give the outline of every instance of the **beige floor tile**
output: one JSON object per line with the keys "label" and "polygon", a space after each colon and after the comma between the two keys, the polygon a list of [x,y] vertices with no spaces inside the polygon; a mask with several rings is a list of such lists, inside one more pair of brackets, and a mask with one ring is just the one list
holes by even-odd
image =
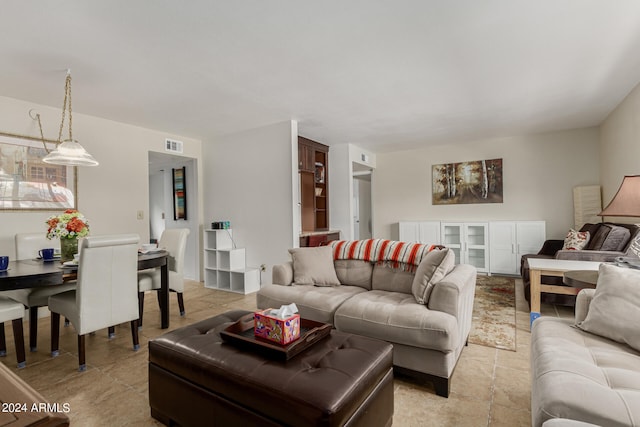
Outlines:
{"label": "beige floor tile", "polygon": [[497,404],[493,404],[491,410],[491,418],[490,427],[527,427],[531,425],[531,414],[529,410],[515,409]]}
{"label": "beige floor tile", "polygon": [[515,409],[522,408],[527,408],[530,404],[530,374],[529,370],[514,369],[497,366],[496,368],[493,403]]}

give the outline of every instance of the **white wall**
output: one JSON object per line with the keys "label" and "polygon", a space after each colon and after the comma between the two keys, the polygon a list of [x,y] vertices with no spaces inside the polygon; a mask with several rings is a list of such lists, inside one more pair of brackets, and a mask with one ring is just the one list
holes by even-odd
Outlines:
{"label": "white wall", "polygon": [[329,152],[329,228],[332,230],[340,230],[340,239],[349,240],[353,238],[353,224],[352,199],[353,195],[352,182],[352,166],[349,153],[349,144],[343,144],[330,147]]}
{"label": "white wall", "polygon": [[[476,141],[462,144],[435,146],[417,150],[388,153],[378,153],[374,179],[372,183],[374,204],[374,238],[397,238],[393,231],[393,224],[405,220],[546,220],[547,238],[563,238],[569,228],[573,226],[573,211],[572,188],[579,185],[596,185],[600,183],[599,162],[599,133],[597,127],[562,132]],[[432,205],[431,168],[434,164],[488,159],[503,158],[504,204]]]}
{"label": "white wall", "polygon": [[[354,163],[371,170],[376,168],[376,154],[352,144],[340,144],[331,146],[329,152],[329,190],[330,230],[340,230],[340,238],[346,240],[350,240],[354,238],[354,226],[353,219],[354,215],[353,206],[353,179]],[[363,154],[367,158],[363,161]]]}
{"label": "white wall", "polygon": [[[640,175],[640,84],[624,99],[600,126],[600,148],[601,182],[603,194],[603,208],[610,202],[620,185],[625,175]],[[607,217],[606,220],[625,222],[638,222],[638,218],[611,218]]]}
{"label": "white wall", "polygon": [[267,271],[261,274],[262,283],[271,283],[271,266],[290,259],[288,251],[298,239],[299,219],[294,219],[294,212],[297,207],[296,185],[298,177],[297,166],[297,143],[297,122],[284,122],[231,135],[203,143],[203,150],[205,193],[204,222],[207,229],[213,221],[230,221],[236,246],[246,248],[247,266],[256,267],[266,263]]}
{"label": "white wall", "polygon": [[[101,164],[96,167],[78,168],[78,209],[90,220],[91,234],[138,233],[143,241],[149,240],[148,207],[148,151],[164,152],[164,142],[167,137],[184,141],[184,156],[201,159],[201,142],[195,139],[134,126],[77,113],[83,107],[74,105],[73,135]],[[36,109],[41,115],[45,137],[53,139],[57,138],[61,114],[59,109],[48,107],[10,98],[0,97],[0,131],[29,136],[39,136],[37,125],[28,115],[29,109]],[[0,211],[0,253],[15,256],[13,240],[15,232],[46,232],[44,221],[47,217],[58,212]],[[137,210],[144,211],[144,220],[137,220]],[[203,206],[200,197],[198,205]]]}

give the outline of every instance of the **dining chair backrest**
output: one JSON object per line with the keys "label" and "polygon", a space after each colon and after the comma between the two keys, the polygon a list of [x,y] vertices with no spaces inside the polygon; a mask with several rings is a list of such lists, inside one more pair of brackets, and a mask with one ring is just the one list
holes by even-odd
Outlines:
{"label": "dining chair backrest", "polygon": [[184,274],[183,275],[187,238],[190,232],[187,228],[179,228],[177,229],[165,229],[162,234],[158,244],[159,248],[164,248],[169,252],[168,265],[170,285],[171,289],[181,292],[183,290]]}
{"label": "dining chair backrest", "polygon": [[138,318],[137,272],[137,255],[139,236],[135,234],[123,234],[121,235],[91,236],[83,239],[81,245],[76,296],[76,302],[79,313],[79,324],[75,326],[80,335],[113,325],[133,320]]}
{"label": "dining chair backrest", "polygon": [[15,240],[16,260],[24,260],[37,258],[41,249],[59,246],[60,245],[46,238],[46,232],[33,233],[19,233],[15,234]]}

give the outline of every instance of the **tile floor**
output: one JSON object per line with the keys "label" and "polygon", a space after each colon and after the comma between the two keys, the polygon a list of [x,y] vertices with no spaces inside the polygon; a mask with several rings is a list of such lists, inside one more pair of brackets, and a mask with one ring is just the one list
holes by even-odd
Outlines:
{"label": "tile floor", "polygon": [[[88,337],[86,342],[88,371],[81,373],[77,371],[77,341],[73,327],[61,328],[60,357],[50,359],[49,317],[40,318],[38,352],[27,352],[27,368],[17,370],[10,321],[6,326],[8,356],[1,360],[52,403],[69,403],[71,410],[69,416],[73,426],[153,426],[160,425],[151,418],[148,405],[147,382],[148,341],[166,332],[159,328],[159,312],[154,295],[148,295],[146,299],[144,326],[140,333],[141,350],[132,352],[129,324],[116,327],[117,337],[108,341],[105,330]],[[447,399],[436,396],[429,385],[422,385],[406,379],[395,378],[395,399],[394,426],[530,426],[530,412],[529,343],[530,336],[528,307],[522,296],[522,283],[517,279],[517,352],[472,345],[464,349],[453,377],[451,396]],[[231,309],[255,309],[255,295],[241,295],[206,289],[198,282],[188,282],[185,293],[186,317],[178,317],[175,295],[171,295],[171,329],[177,328]],[[573,316],[572,309],[543,305],[543,316]]]}

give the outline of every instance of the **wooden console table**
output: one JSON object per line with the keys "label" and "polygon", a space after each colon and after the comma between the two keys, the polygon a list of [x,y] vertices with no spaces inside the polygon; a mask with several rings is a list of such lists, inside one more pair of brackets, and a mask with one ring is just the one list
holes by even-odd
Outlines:
{"label": "wooden console table", "polygon": [[540,296],[541,292],[569,295],[576,295],[583,287],[575,287],[541,284],[541,275],[563,277],[565,272],[579,270],[598,271],[601,262],[533,258],[529,258],[528,261],[530,272],[530,303],[531,307],[530,316],[530,324],[540,316]]}

